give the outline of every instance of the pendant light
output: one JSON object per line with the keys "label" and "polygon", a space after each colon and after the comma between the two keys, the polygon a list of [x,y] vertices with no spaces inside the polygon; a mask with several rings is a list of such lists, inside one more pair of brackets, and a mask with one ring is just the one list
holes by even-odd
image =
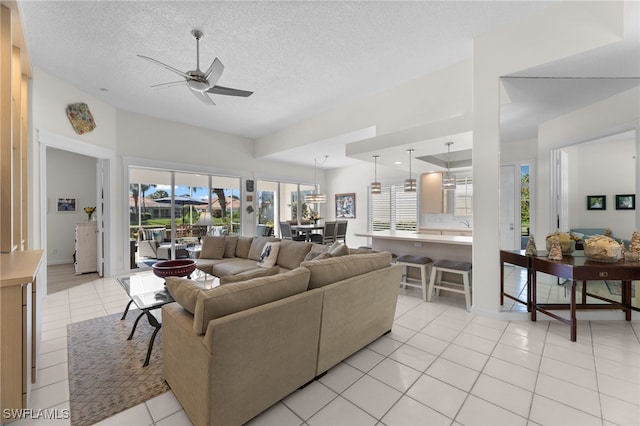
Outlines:
{"label": "pendant light", "polygon": [[449,161],[450,147],[454,142],[446,142],[445,145],[447,145],[447,173],[443,174],[442,181],[442,190],[446,191],[449,190],[456,190],[456,179],[455,175],[450,174]]}
{"label": "pendant light", "polygon": [[414,150],[415,149],[406,149],[409,154],[409,178],[404,180],[404,192],[416,192],[417,185],[416,184],[416,179],[413,179],[411,175],[411,170],[412,154]]}
{"label": "pendant light", "polygon": [[[311,194],[305,195],[304,201],[309,204],[316,203],[326,203],[326,195],[324,194],[318,193],[317,178],[316,174],[317,170],[317,160],[314,156],[314,192]],[[325,155],[325,161],[329,157]]]}
{"label": "pendant light", "polygon": [[379,157],[379,155],[375,155],[373,156],[374,160],[374,180],[370,185],[370,191],[372,195],[377,195],[381,194],[381,182],[377,181],[377,160]]}

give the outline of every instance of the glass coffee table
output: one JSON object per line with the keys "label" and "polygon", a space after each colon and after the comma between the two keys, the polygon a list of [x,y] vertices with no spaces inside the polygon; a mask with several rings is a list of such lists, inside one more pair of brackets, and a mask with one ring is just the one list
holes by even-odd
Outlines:
{"label": "glass coffee table", "polygon": [[165,280],[156,276],[151,272],[145,272],[124,276],[118,277],[117,280],[126,292],[130,299],[120,320],[125,320],[132,302],[141,312],[136,319],[127,341],[132,339],[139,321],[142,316],[146,315],[149,323],[155,328],[150,340],[145,360],[143,366],[148,366],[155,338],[161,327],[161,322],[150,312],[156,309],[160,308],[164,305],[175,301],[164,284]]}

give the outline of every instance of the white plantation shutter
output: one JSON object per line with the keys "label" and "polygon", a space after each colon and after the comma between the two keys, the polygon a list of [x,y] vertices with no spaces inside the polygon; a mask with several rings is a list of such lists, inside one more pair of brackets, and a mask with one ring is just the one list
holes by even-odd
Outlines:
{"label": "white plantation shutter", "polygon": [[473,186],[471,177],[458,177],[456,180],[456,187],[454,195],[454,216],[472,216],[472,208]]}
{"label": "white plantation shutter", "polygon": [[368,227],[369,231],[392,230],[417,230],[417,192],[405,192],[402,184],[382,186],[382,193],[378,195],[373,195],[369,194]]}

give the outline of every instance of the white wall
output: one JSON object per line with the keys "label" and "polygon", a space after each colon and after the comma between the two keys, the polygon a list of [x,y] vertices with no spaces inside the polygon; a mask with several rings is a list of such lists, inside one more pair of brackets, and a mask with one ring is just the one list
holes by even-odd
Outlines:
{"label": "white wall", "polygon": [[[555,5],[549,9],[515,23],[498,31],[482,35],[474,39],[473,89],[474,133],[473,152],[474,210],[473,283],[474,287],[473,310],[491,315],[499,311],[499,285],[500,279],[499,256],[499,221],[500,111],[500,77],[615,42],[620,40],[623,29],[623,2],[568,2]],[[541,203],[548,195],[548,180],[542,183],[538,178],[538,213],[548,207],[548,201]],[[549,173],[548,166],[540,167],[541,156],[549,154],[539,147],[537,172],[539,177]]]}
{"label": "white wall", "polygon": [[[96,207],[96,158],[89,157],[52,148],[47,148],[47,216],[47,264],[55,264],[72,263],[75,246],[74,234],[76,222],[84,221],[88,218],[83,208],[89,206]],[[75,213],[63,213],[57,212],[56,199],[64,197],[73,197],[77,199],[77,209]]]}
{"label": "white wall", "polygon": [[[619,141],[597,142],[577,145],[568,150],[569,154],[569,166],[574,177],[571,181],[569,189],[569,196],[570,224],[572,228],[610,228],[617,238],[631,239],[631,235],[635,228],[635,210],[615,210],[615,194],[636,194],[635,181],[635,138]],[[586,195],[606,195],[606,210],[586,210]]]}

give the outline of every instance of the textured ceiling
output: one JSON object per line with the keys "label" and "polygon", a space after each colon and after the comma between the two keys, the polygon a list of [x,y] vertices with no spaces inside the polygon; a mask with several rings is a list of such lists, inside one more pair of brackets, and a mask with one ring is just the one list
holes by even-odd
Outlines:
{"label": "textured ceiling", "polygon": [[[553,2],[514,1],[393,1],[387,2],[299,1],[287,2],[265,1],[43,1],[23,0],[19,3],[32,64],[117,108],[255,139],[265,136],[316,115],[399,85],[472,56],[473,38],[551,6]],[[629,22],[624,42],[523,72],[517,76],[639,76],[638,22]],[[530,134],[536,125],[535,117],[545,117],[568,110],[584,101],[584,95],[571,102],[571,93],[581,94],[581,90],[540,89],[530,80],[521,88],[512,80],[506,90],[538,93],[535,106],[524,97],[504,107],[503,137],[516,140]],[[168,70],[138,58],[137,54],[152,57],[182,71],[194,70],[196,66],[196,43],[190,32],[197,28],[206,34],[200,43],[200,68],[205,70],[216,56],[226,67],[217,84],[255,92],[250,98],[242,98],[213,95],[216,106],[206,106],[182,86],[154,89],[148,86],[181,79]],[[312,165],[314,157],[331,156],[322,168],[340,167],[359,160],[370,161],[370,154],[356,160],[344,156],[345,135],[336,135],[335,140],[317,142],[268,157]],[[471,136],[464,134],[455,140],[454,150],[471,148]],[[405,151],[396,145],[384,157],[391,162]],[[638,21],[638,2],[634,2],[635,12],[631,17]],[[444,139],[433,145],[444,148]],[[516,122],[517,126],[509,128],[509,122]]]}
{"label": "textured ceiling", "polygon": [[[471,56],[473,37],[502,26],[510,21],[548,6],[543,3],[525,2],[352,2],[298,1],[294,2],[94,1],[26,1],[21,6],[28,47],[33,64],[118,108],[253,138],[264,136],[322,112],[398,85]],[[249,99],[213,95],[216,107],[203,105],[183,86],[151,90],[150,85],[179,80],[173,73],[139,58],[135,54],[149,56],[184,71],[195,69],[196,47],[190,31],[196,27],[206,34],[200,44],[201,68],[205,69],[216,56],[226,67],[218,84],[256,92]]]}

